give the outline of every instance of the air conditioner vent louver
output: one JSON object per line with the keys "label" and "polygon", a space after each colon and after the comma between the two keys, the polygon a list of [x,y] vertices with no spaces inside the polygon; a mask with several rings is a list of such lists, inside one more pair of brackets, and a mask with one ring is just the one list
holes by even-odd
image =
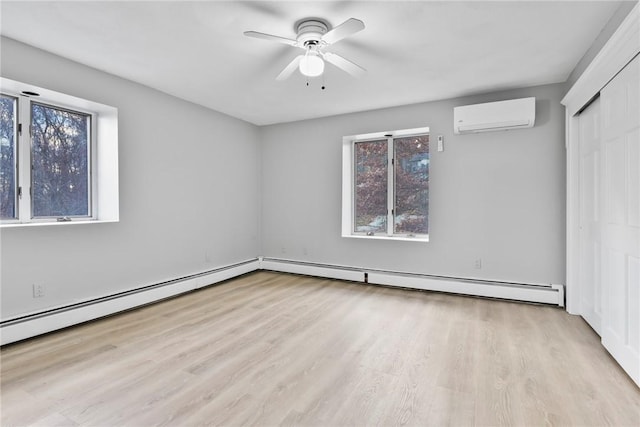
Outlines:
{"label": "air conditioner vent louver", "polygon": [[535,120],[535,97],[525,98],[471,105],[456,107],[454,109],[454,133],[458,134],[483,132],[514,129],[530,128],[534,126]]}

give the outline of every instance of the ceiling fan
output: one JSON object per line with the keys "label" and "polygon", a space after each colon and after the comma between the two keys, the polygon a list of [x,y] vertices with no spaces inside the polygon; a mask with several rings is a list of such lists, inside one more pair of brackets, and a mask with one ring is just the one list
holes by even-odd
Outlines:
{"label": "ceiling fan", "polygon": [[364,23],[357,19],[351,18],[330,30],[327,21],[317,18],[308,18],[300,21],[296,27],[297,36],[295,40],[289,38],[272,35],[254,31],[243,32],[245,36],[278,42],[303,49],[305,52],[292,60],[276,78],[276,80],[284,80],[291,76],[295,70],[299,69],[302,74],[309,77],[315,77],[321,75],[324,71],[324,60],[355,77],[359,77],[364,73],[365,69],[335,53],[324,51],[327,47],[343,39],[364,29]]}

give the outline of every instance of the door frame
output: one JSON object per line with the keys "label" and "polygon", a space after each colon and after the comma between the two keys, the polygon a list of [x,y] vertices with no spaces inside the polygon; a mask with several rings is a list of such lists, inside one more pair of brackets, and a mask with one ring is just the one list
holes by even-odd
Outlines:
{"label": "door frame", "polygon": [[634,57],[640,53],[640,3],[637,3],[607,42],[560,102],[565,106],[565,143],[567,152],[566,189],[566,309],[571,314],[580,314],[579,249],[579,193],[579,136],[579,114],[610,80],[628,64]]}

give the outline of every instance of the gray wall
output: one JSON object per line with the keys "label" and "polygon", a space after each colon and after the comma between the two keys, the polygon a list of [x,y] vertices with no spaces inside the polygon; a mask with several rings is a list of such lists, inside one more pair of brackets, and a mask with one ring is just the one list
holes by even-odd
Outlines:
{"label": "gray wall", "polygon": [[[120,223],[107,224],[6,228],[1,230],[1,318],[95,297],[208,270],[259,256],[259,184],[260,156],[259,129],[255,126],[142,86],[58,57],[3,37],[1,54],[2,76],[114,106],[119,109]],[[45,284],[47,296],[36,299],[32,297],[32,283]]]}
{"label": "gray wall", "polygon": [[[565,267],[565,178],[564,111],[560,103],[564,85],[557,84],[510,91],[270,126],[262,128],[262,255],[270,257],[429,274],[535,283],[564,283]],[[432,135],[444,135],[445,152],[436,152],[432,145],[430,196],[430,243],[424,243],[341,238],[341,145],[343,136],[356,134],[428,126]],[[453,106],[516,98],[536,96],[536,126],[529,129],[466,135],[453,135]],[[482,258],[482,269],[475,269],[476,258]]]}
{"label": "gray wall", "polygon": [[[271,257],[430,274],[537,283],[564,283],[564,120],[561,105],[562,85],[551,85],[258,128],[241,121],[28,46],[2,38],[2,76],[119,107],[120,223],[108,224],[7,228],[0,231],[2,319],[196,273],[262,255]],[[445,136],[445,153],[433,152],[431,166],[430,243],[351,240],[340,236],[341,200],[341,136],[429,125],[432,134]],[[460,136],[452,135],[453,106],[521,97],[536,96],[537,123],[533,129]],[[46,297],[32,298],[33,283],[46,285]],[[474,269],[475,259],[482,258],[482,270]]]}

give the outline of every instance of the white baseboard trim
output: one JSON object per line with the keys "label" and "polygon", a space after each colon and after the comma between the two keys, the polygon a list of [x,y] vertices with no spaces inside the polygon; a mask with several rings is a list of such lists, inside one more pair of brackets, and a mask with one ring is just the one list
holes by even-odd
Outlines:
{"label": "white baseboard trim", "polygon": [[266,270],[389,286],[504,299],[557,305],[564,308],[564,285],[541,285],[434,276],[333,265],[261,257],[189,276],[147,286],[116,294],[51,309],[41,312],[26,314],[0,322],[0,346],[103,317],[175,296],[258,270]]}
{"label": "white baseboard trim", "polygon": [[223,281],[259,269],[259,260],[255,259],[223,267],[178,279],[151,285],[109,296],[95,299],[52,309],[43,312],[20,316],[0,323],[0,346],[99,318],[158,301]]}
{"label": "white baseboard trim", "polygon": [[532,284],[462,278],[435,276],[408,273],[312,263],[270,258],[260,258],[260,269],[322,277],[398,287],[434,291],[528,302],[549,304],[564,307],[564,285],[556,285]]}

